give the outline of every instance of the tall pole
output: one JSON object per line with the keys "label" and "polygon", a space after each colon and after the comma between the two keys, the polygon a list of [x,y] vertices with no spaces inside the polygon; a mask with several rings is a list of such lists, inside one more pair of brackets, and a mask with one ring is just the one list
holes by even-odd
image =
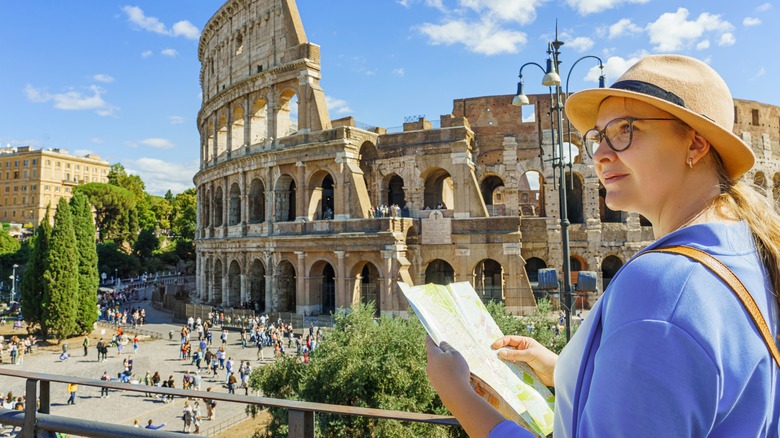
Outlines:
{"label": "tall pole", "polygon": [[11,267],[13,268],[12,277],[12,281],[11,300],[9,301],[14,301],[15,297],[15,286],[16,276],[15,272],[19,265],[15,264]]}

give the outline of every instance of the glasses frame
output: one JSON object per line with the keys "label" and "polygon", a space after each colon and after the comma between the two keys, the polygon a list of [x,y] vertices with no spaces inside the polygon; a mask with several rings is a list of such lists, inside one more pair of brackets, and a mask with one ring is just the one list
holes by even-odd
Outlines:
{"label": "glasses frame", "polygon": [[[616,152],[621,152],[627,150],[631,145],[633,141],[633,123],[636,121],[677,121],[677,118],[644,118],[620,117],[609,121],[605,124],[604,128],[600,130],[596,127],[593,128],[585,132],[583,136],[583,145],[586,146],[590,142],[586,140],[592,132],[594,132],[598,141],[596,143],[600,145],[605,139],[609,148]],[[613,122],[623,120],[628,122],[629,132],[629,139],[627,145],[621,149],[616,148],[612,143],[610,139],[606,134],[607,129]],[[594,151],[589,151],[589,155],[592,155]]]}

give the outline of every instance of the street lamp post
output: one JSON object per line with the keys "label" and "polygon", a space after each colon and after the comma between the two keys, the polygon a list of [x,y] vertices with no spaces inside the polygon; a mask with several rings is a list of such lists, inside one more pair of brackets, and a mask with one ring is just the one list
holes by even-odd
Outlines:
{"label": "street lamp post", "polygon": [[115,272],[114,283],[115,285],[118,284],[118,268],[115,268]]}
{"label": "street lamp post", "polygon": [[[563,124],[563,113],[564,109],[561,89],[560,66],[560,47],[565,43],[558,39],[556,24],[556,39],[548,44],[546,69],[533,62],[526,63],[520,68],[517,94],[511,103],[516,106],[521,106],[530,104],[528,97],[524,94],[522,70],[526,65],[535,65],[545,72],[542,82],[542,86],[555,87],[550,89],[551,103],[551,112],[556,112],[556,118],[553,122],[553,128],[557,133],[553,132],[553,141],[557,141],[557,157],[554,144],[552,151],[553,174],[559,167],[559,204],[562,247],[563,287],[562,294],[565,316],[565,330],[567,342],[571,337],[571,318],[572,296],[569,235],[568,229],[570,224],[568,219],[566,186],[565,165],[571,167],[571,161],[567,164],[564,159]],[[574,66],[582,60],[591,58],[598,60],[601,73],[599,80],[599,86],[604,88],[603,63],[599,57],[588,55],[577,59],[569,70],[566,82],[566,97],[568,97],[568,83]]]}
{"label": "street lamp post", "polygon": [[15,271],[20,266],[17,264],[15,264],[11,267],[13,268],[12,277],[11,275],[12,282],[11,297],[10,301],[15,301],[15,289],[16,275]]}

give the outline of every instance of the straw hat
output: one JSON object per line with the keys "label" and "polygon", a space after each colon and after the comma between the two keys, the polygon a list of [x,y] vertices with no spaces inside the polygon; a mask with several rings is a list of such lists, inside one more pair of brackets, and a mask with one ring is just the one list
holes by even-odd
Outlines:
{"label": "straw hat", "polygon": [[710,66],[696,59],[678,55],[650,55],[640,60],[627,71],[609,88],[588,89],[572,94],[566,102],[566,113],[569,120],[581,133],[595,127],[600,103],[608,97],[625,97],[645,102],[669,113],[678,118],[707,139],[722,158],[726,172],[734,180],[753,167],[755,156],[751,148],[733,133],[734,117],[734,105],[729,89],[723,80]]}

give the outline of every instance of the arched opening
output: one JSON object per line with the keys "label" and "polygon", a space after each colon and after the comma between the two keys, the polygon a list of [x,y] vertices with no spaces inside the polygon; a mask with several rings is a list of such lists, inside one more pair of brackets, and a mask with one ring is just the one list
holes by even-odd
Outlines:
{"label": "arched opening", "polygon": [[645,227],[652,227],[652,223],[645,217],[641,215],[639,215],[640,222],[640,226]]}
{"label": "arched opening", "polygon": [[492,259],[484,259],[477,264],[474,270],[474,288],[484,303],[491,301],[504,301],[503,278],[503,268],[498,262]]}
{"label": "arched opening", "polygon": [[250,270],[249,287],[250,291],[249,295],[250,307],[256,311],[261,312],[266,312],[266,285],[265,281],[266,271],[264,264],[261,260],[256,259],[252,262]]}
{"label": "arched opening", "polygon": [[762,189],[762,193],[765,193],[767,188],[767,183],[766,178],[764,173],[760,171],[759,171],[755,173],[754,178],[754,185]]}
{"label": "arched opening", "polygon": [[276,283],[277,287],[276,288],[278,300],[278,311],[283,312],[296,312],[296,274],[294,266],[288,261],[284,260],[279,263],[277,268]]}
{"label": "arched opening", "polygon": [[261,179],[253,179],[250,186],[249,203],[249,223],[260,223],[265,222],[265,188]]}
{"label": "arched opening", "polygon": [[217,157],[221,157],[225,153],[227,149],[227,136],[228,132],[227,125],[227,118],[223,115],[218,116],[217,131]]}
{"label": "arched opening", "polygon": [[527,259],[525,265],[525,269],[527,277],[533,288],[537,287],[538,283],[538,271],[541,269],[547,268],[546,261],[536,257],[532,257]]}
{"label": "arched opening", "polygon": [[382,201],[373,198],[372,188],[376,187],[377,180],[376,182],[375,162],[378,157],[378,152],[376,147],[373,143],[366,141],[361,146],[359,152],[360,161],[359,162],[359,166],[363,173],[363,177],[368,193],[369,199],[374,206]]}
{"label": "arched opening", "polygon": [[222,261],[219,259],[217,259],[214,264],[213,276],[212,285],[212,293],[211,302],[218,305],[221,305],[223,300],[222,286],[223,278],[223,272]]}
{"label": "arched opening", "polygon": [[448,262],[440,259],[435,259],[427,265],[425,273],[425,284],[432,283],[442,285],[447,285],[454,282],[454,270]]}
{"label": "arched opening", "polygon": [[241,192],[238,183],[233,183],[230,188],[229,201],[229,219],[228,224],[231,226],[239,224],[241,221]]}
{"label": "arched opening", "polygon": [[452,179],[450,175],[446,170],[439,168],[433,168],[425,172],[424,181],[424,207],[432,209],[450,209],[454,208],[454,187]]}
{"label": "arched opening", "polygon": [[606,189],[603,184],[599,183],[599,206],[600,218],[602,223],[618,223],[622,222],[622,214],[620,211],[616,211],[612,210],[607,206],[605,201],[607,193]]}
{"label": "arched opening", "polygon": [[780,173],[776,173],[773,178],[773,196],[774,204],[776,208],[780,205]]}
{"label": "arched opening", "polygon": [[359,286],[360,298],[361,303],[367,305],[373,303],[376,316],[379,316],[381,308],[381,298],[379,292],[379,272],[374,263],[366,262],[363,266],[357,279],[357,285]]}
{"label": "arched opening", "polygon": [[209,227],[211,223],[211,194],[210,190],[206,190],[202,198],[203,214],[202,221],[204,228]]}
{"label": "arched opening", "polygon": [[623,264],[622,260],[616,256],[611,255],[604,258],[601,267],[603,283],[603,290],[606,290],[609,284]]}
{"label": "arched opening", "polygon": [[291,176],[284,174],[277,180],[274,192],[276,200],[275,205],[274,218],[276,222],[294,221],[296,217],[296,185]]}
{"label": "arched opening", "polygon": [[409,245],[415,245],[419,244],[419,237],[415,227],[414,226],[410,226],[407,230],[406,235],[406,244]]}
{"label": "arched opening", "polygon": [[278,137],[285,137],[294,134],[298,131],[298,115],[299,111],[298,102],[298,97],[296,91],[291,89],[284,89],[279,97],[279,108],[276,114],[277,134]]}
{"label": "arched opening", "polygon": [[225,303],[226,306],[237,307],[241,305],[241,268],[237,261],[233,260],[229,265],[228,276],[228,290],[227,299]]}
{"label": "arched opening", "polygon": [[326,263],[322,272],[322,279],[320,284],[321,288],[321,312],[327,315],[332,314],[335,310],[335,292],[336,288],[335,281],[335,272],[332,266],[328,263]]}
{"label": "arched opening", "polygon": [[209,161],[215,158],[214,153],[216,146],[216,138],[214,128],[214,123],[210,121],[208,124],[207,132],[205,136],[206,140],[206,144],[205,145],[206,149],[205,160]]}
{"label": "arched opening", "polygon": [[223,190],[221,186],[219,186],[215,189],[215,193],[213,202],[214,208],[213,207],[214,215],[214,226],[219,227],[223,225],[223,215],[224,203]]}
{"label": "arched opening", "polygon": [[567,213],[570,223],[575,224],[584,224],[585,222],[583,206],[583,184],[581,175],[574,173],[572,178],[571,172],[566,172],[566,191]]}
{"label": "arched opening", "polygon": [[387,185],[387,205],[392,206],[397,205],[403,209],[406,205],[404,183],[402,178],[396,174],[393,174],[390,178]]}
{"label": "arched opening", "polygon": [[501,216],[507,214],[504,210],[505,199],[504,198],[504,182],[500,177],[493,175],[484,178],[480,184],[480,190],[484,201],[487,207],[490,216]]}
{"label": "arched opening", "polygon": [[266,140],[268,127],[267,124],[267,105],[266,100],[262,98],[258,98],[253,102],[250,123],[250,144],[255,144],[262,143]]}
{"label": "arched opening", "polygon": [[244,109],[240,106],[236,106],[233,112],[231,127],[231,150],[235,150],[240,148],[244,146]]}
{"label": "arched opening", "polygon": [[544,182],[542,174],[536,171],[525,171],[518,180],[519,212],[520,216],[529,217],[542,217],[546,216],[544,198]]}

